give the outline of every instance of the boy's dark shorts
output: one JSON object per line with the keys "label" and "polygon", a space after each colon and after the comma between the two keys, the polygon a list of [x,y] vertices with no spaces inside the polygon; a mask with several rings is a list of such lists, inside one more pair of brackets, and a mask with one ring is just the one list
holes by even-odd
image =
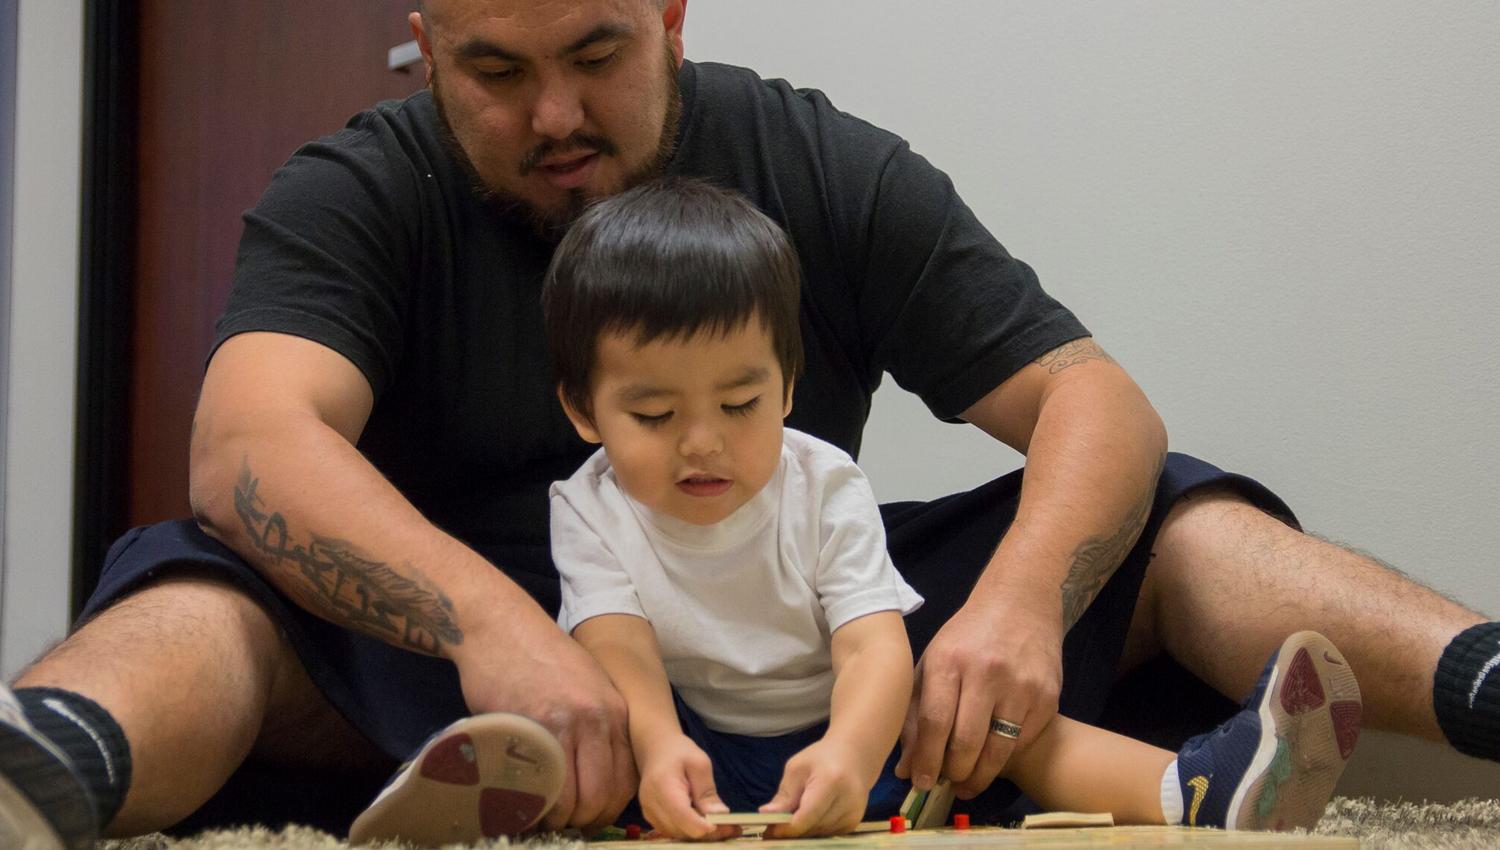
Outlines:
{"label": "boy's dark shorts", "polygon": [[[230,550],[205,535],[192,521],[175,521],[131,530],[110,548],[98,586],[81,615],[90,618],[149,579],[183,569],[221,573],[238,584],[279,623],[315,683],[337,711],[394,760],[404,759],[431,733],[467,713],[455,667],[449,662],[398,649],[375,639],[339,628],[298,608]],[[961,606],[1015,514],[1021,486],[1020,469],[971,491],[930,501],[882,505],[892,560],[926,604],[906,619],[914,656],[918,657],[941,625]],[[1138,543],[1065,639],[1061,713],[1084,722],[1098,723],[1107,703],[1156,533],[1170,508],[1190,490],[1215,485],[1230,488],[1268,512],[1291,522],[1291,512],[1279,498],[1255,481],[1182,454],[1168,454],[1153,509]],[[545,546],[514,546],[479,551],[530,593],[553,616],[560,603],[559,581]],[[1004,782],[955,811],[972,810],[980,823],[988,811],[994,818],[1017,794]]]}

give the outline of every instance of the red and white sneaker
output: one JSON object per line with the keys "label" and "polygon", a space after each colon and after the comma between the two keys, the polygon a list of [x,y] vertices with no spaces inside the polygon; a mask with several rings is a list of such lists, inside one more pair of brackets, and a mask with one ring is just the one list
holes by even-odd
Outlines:
{"label": "red and white sneaker", "polygon": [[434,847],[452,843],[469,843],[502,836],[515,837],[535,825],[557,800],[566,775],[564,752],[554,736],[540,724],[519,714],[493,713],[460,719],[428,739],[409,762],[403,765],[377,797],[352,824],[349,836],[351,846],[385,840],[401,840],[420,846]]}

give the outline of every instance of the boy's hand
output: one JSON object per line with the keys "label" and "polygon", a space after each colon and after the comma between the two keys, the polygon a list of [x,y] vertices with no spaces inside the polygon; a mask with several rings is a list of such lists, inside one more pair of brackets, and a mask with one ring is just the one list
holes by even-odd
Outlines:
{"label": "boy's hand", "polygon": [[716,826],[708,823],[702,815],[710,813],[724,813],[730,811],[716,793],[711,762],[707,755],[685,735],[676,735],[651,745],[650,751],[641,753],[641,776],[639,796],[643,814],[655,829],[673,838],[704,841],[734,838],[742,832],[738,826]]}
{"label": "boy's hand", "polygon": [[869,794],[877,778],[883,759],[871,770],[867,757],[852,748],[826,738],[804,749],[787,761],[779,789],[771,801],[760,808],[761,812],[793,812],[792,823],[769,826],[765,834],[766,838],[791,838],[803,836],[851,833],[860,822],[867,807]]}

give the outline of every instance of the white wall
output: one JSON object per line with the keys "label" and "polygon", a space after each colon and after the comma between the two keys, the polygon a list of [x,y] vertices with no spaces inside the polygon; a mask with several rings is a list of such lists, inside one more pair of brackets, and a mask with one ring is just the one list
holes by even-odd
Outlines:
{"label": "white wall", "polygon": [[71,549],[76,364],[81,140],[83,0],[20,0],[18,36],[13,238],[8,336],[8,397],[6,401],[3,538],[3,584],[0,588],[0,678],[9,679],[67,629]]}
{"label": "white wall", "polygon": [[[688,6],[688,57],[734,63],[824,91],[843,109],[898,133],[950,175],[977,214],[1084,322],[1141,383],[1167,422],[1173,447],[1261,479],[1289,501],[1308,528],[1368,550],[1494,617],[1500,610],[1500,447],[1500,252],[1500,5],[1488,3],[1174,2],[952,0],[941,4],[872,0],[698,0]],[[1019,457],[968,426],[942,425],[888,380],[878,397],[861,459],[881,499],[927,498],[971,486],[1019,464]],[[1367,737],[1342,790],[1412,797],[1500,796],[1500,769]]]}
{"label": "white wall", "polygon": [[[889,0],[696,0],[689,6],[689,56],[744,64],[828,92],[839,106],[900,133],[951,175],[978,215],[1068,303],[1140,381],[1168,422],[1174,446],[1258,477],[1286,496],[1310,528],[1371,550],[1492,616],[1500,611],[1495,554],[1500,544],[1500,452],[1491,443],[1500,422],[1500,353],[1493,330],[1500,322],[1500,53],[1500,6],[1478,3],[1118,2],[1026,3],[962,0],[933,5]],[[0,675],[9,676],[66,627],[72,477],[82,0],[20,0],[13,275],[0,624]],[[862,460],[882,499],[924,498],[970,486],[1019,462],[972,429],[932,422],[921,405],[888,383],[878,397]],[[1500,796],[1500,770],[1476,767],[1417,743],[1365,741],[1340,790],[1412,797]]]}

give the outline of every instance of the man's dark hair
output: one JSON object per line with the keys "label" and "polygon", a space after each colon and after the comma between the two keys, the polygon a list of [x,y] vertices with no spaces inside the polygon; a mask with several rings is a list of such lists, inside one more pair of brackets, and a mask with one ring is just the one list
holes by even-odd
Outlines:
{"label": "man's dark hair", "polygon": [[739,194],[692,179],[669,178],[652,181],[592,205],[570,229],[557,248],[546,276],[542,298],[552,363],[564,397],[581,414],[592,417],[590,394],[599,338],[608,333],[633,334],[639,346],[664,338],[686,340],[702,332],[721,336],[740,330],[755,317],[769,333],[783,374],[785,392],[802,369],[803,353],[799,324],[800,268],[791,240],[780,227]]}

